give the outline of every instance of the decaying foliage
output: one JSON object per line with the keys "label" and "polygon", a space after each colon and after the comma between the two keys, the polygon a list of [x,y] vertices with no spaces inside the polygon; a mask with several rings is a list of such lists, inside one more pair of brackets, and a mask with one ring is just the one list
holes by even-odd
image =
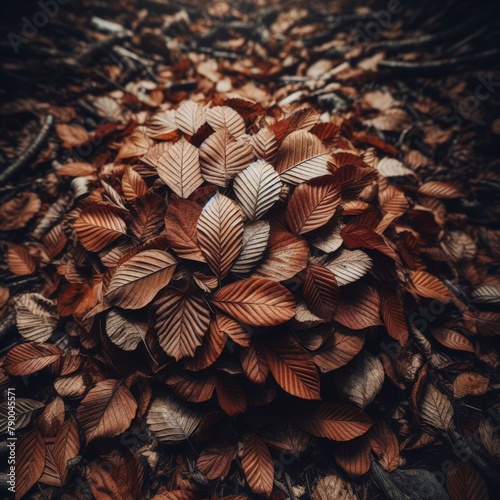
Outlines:
{"label": "decaying foliage", "polygon": [[[332,113],[277,93],[271,95],[248,82],[237,95],[223,89],[235,72],[249,79],[248,58],[230,67],[192,53],[191,59],[179,57],[168,71],[168,79],[196,63],[200,87],[210,95],[179,93],[164,102],[158,85],[133,112],[122,105],[134,94],[115,90],[93,104],[113,121],[99,130],[104,145],[79,124],[59,121],[55,130],[62,147],[69,153],[86,144],[94,148],[92,157],[56,163],[57,182],[72,186],[73,204],[62,196],[52,202],[27,189],[0,206],[0,231],[24,233],[5,244],[6,286],[0,287],[0,302],[5,320],[15,324],[19,338],[2,351],[1,388],[17,387],[17,498],[23,498],[37,482],[54,498],[61,490],[73,498],[133,498],[180,499],[279,497],[280,485],[297,498],[306,493],[315,499],[355,499],[360,491],[358,479],[368,474],[390,498],[408,498],[411,492],[431,487],[453,499],[488,498],[488,485],[499,481],[494,467],[500,463],[497,335],[499,330],[500,281],[495,273],[499,231],[473,224],[453,210],[467,188],[450,180],[427,180],[428,158],[405,145],[400,153],[381,133],[409,131],[410,116],[388,90],[360,90],[352,113]],[[402,468],[406,455],[449,443],[466,451],[469,460],[449,466],[442,486],[428,471]],[[280,464],[321,469],[325,459],[330,464],[313,484],[293,485]],[[306,72],[310,80],[332,70],[326,57],[312,64]],[[362,80],[363,67],[347,68],[345,96],[357,94],[349,79]],[[35,291],[16,288],[19,280],[40,278]],[[6,433],[7,402],[1,402],[0,429]],[[275,59],[255,71],[270,74],[280,65]],[[440,140],[427,131],[424,139],[437,148]],[[185,19],[170,20],[179,30]],[[313,87],[295,91],[306,97]]]}

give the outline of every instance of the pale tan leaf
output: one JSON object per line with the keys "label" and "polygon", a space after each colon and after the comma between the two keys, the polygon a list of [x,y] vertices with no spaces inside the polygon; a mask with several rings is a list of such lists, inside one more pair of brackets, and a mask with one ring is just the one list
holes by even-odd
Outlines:
{"label": "pale tan leaf", "polygon": [[312,492],[311,500],[357,500],[357,497],[351,485],[351,483],[343,479],[340,475],[334,474],[330,474],[320,478]]}
{"label": "pale tan leaf", "polygon": [[122,349],[129,351],[134,350],[141,341],[145,341],[147,330],[147,324],[139,321],[133,321],[125,316],[123,313],[116,309],[112,309],[108,314],[106,318],[106,332],[110,340],[116,345]]}
{"label": "pale tan leaf", "polygon": [[233,263],[240,253],[242,244],[243,224],[243,215],[239,207],[235,202],[217,192],[208,202],[205,206],[198,220],[197,227],[197,232],[199,245],[211,268],[214,273],[221,278],[224,278],[229,272]]}
{"label": "pale tan leaf", "polygon": [[77,411],[77,418],[83,431],[84,431],[87,443],[97,438],[112,437],[117,436],[129,428],[132,420],[135,416],[137,408],[137,403],[129,390],[122,380],[109,379],[97,383],[88,393],[82,401]]}
{"label": "pale tan leaf", "polygon": [[164,394],[155,399],[152,403],[146,418],[148,426],[155,436],[160,442],[171,444],[179,443],[189,438],[197,428],[202,418],[202,414],[193,407],[169,395]]}
{"label": "pale tan leaf", "polygon": [[500,303],[500,284],[492,284],[490,285],[484,285],[480,286],[473,290],[471,295],[474,302],[478,303],[491,304],[496,304]]}
{"label": "pale tan leaf", "polygon": [[195,134],[198,130],[206,121],[206,114],[205,109],[198,104],[189,100],[185,100],[175,112],[175,122],[178,128],[183,132],[191,136]]}
{"label": "pale tan leaf", "polygon": [[75,222],[74,226],[77,236],[84,247],[89,251],[96,252],[102,249],[126,233],[126,226],[124,221],[116,214],[102,207],[95,206],[86,208]]}
{"label": "pale tan leaf", "polygon": [[257,221],[245,226],[242,237],[242,248],[238,257],[231,268],[231,272],[238,274],[243,274],[250,273],[255,266],[261,261],[267,248],[270,232],[270,226],[268,221]]}
{"label": "pale tan leaf", "polygon": [[[25,427],[30,423],[33,413],[37,410],[44,407],[44,403],[31,399],[17,397],[15,400],[15,432]],[[12,430],[8,423],[13,421],[7,417],[9,417],[9,409],[11,409],[11,402],[5,399],[0,405],[0,434],[4,434],[7,433],[9,428]]]}
{"label": "pale tan leaf", "polygon": [[63,148],[71,148],[79,146],[89,141],[90,137],[89,133],[81,126],[76,124],[71,125],[69,124],[56,124],[56,132],[59,138],[62,142]]}
{"label": "pale tan leaf", "polygon": [[333,260],[329,261],[325,264],[326,268],[334,273],[338,286],[342,286],[356,281],[365,275],[373,266],[373,261],[367,254],[360,250],[350,250],[344,249],[340,252],[339,252]]}
{"label": "pale tan leaf", "polygon": [[386,157],[381,159],[378,163],[376,167],[378,171],[381,175],[385,177],[404,176],[410,175],[414,176],[415,175],[413,171],[403,166],[402,162],[398,160],[393,158]]}
{"label": "pale tan leaf", "polygon": [[45,342],[53,333],[58,323],[59,315],[54,302],[37,293],[27,293],[16,296],[14,299],[16,314],[16,323],[18,330],[22,337],[30,341],[37,342]]}
{"label": "pale tan leaf", "polygon": [[146,194],[147,190],[148,190],[147,185],[139,173],[136,172],[133,168],[129,166],[126,170],[122,178],[122,188],[125,200],[128,202],[131,202],[142,196]]}
{"label": "pale tan leaf", "polygon": [[171,190],[181,198],[188,198],[204,182],[201,173],[199,158],[199,150],[183,137],[164,153],[158,160],[157,169],[159,177],[166,183]]}
{"label": "pale tan leaf", "polygon": [[172,109],[154,114],[147,123],[147,130],[146,132],[149,137],[162,140],[167,140],[175,135],[173,135],[177,129],[176,116],[176,111]]}
{"label": "pale tan leaf", "polygon": [[222,311],[247,324],[257,326],[271,326],[278,325],[287,321],[295,316],[295,301],[291,292],[283,286],[273,281],[260,278],[251,278],[246,280],[241,280],[223,287],[214,295],[212,302]]}
{"label": "pale tan leaf", "polygon": [[343,398],[355,404],[363,409],[374,400],[375,396],[379,393],[382,387],[385,377],[383,366],[379,358],[374,356],[369,352],[365,350],[357,356],[346,366],[335,373],[335,382],[339,395]]}
{"label": "pale tan leaf", "polygon": [[458,262],[462,260],[470,260],[474,258],[477,252],[477,248],[475,243],[470,236],[463,232],[459,231],[447,231],[441,242],[441,248],[446,252],[453,262]]}
{"label": "pale tan leaf", "polygon": [[259,159],[267,161],[272,163],[275,160],[278,148],[278,143],[274,134],[270,128],[264,127],[255,134],[251,136],[251,140],[254,153]]}
{"label": "pale tan leaf", "polygon": [[341,230],[343,229],[344,225],[340,223],[336,224],[335,228],[331,228],[331,223],[328,223],[321,231],[322,234],[311,236],[310,241],[312,245],[326,253],[332,253],[339,249],[343,242],[343,240],[340,234]]}
{"label": "pale tan leaf", "polygon": [[253,153],[251,145],[244,141],[239,141],[234,138],[227,129],[219,129],[208,137],[201,145],[199,150],[202,176],[206,181],[221,187],[227,187],[229,181],[250,164],[253,158]]}
{"label": "pale tan leaf", "polygon": [[278,174],[270,164],[263,160],[257,160],[237,175],[234,180],[233,188],[237,197],[240,206],[247,218],[251,221],[259,219],[270,209],[275,202],[279,200],[282,187],[282,183]]}
{"label": "pale tan leaf", "polygon": [[167,288],[154,303],[156,314],[155,327],[160,345],[165,352],[177,360],[187,356],[193,356],[197,346],[201,345],[202,339],[208,329],[210,321],[210,313],[201,296],[187,292],[185,293],[173,288]]}
{"label": "pale tan leaf", "polygon": [[244,120],[235,110],[227,106],[216,106],[211,108],[207,111],[206,118],[207,123],[215,130],[223,129],[227,129],[231,135],[237,138],[244,134],[246,129]]}
{"label": "pale tan leaf", "polygon": [[145,306],[152,300],[159,290],[167,286],[174,274],[176,265],[176,261],[169,253],[158,250],[146,250],[135,255],[119,267],[111,279],[110,283],[106,292],[105,298],[108,303],[127,309],[137,309]]}
{"label": "pale tan leaf", "polygon": [[422,422],[441,430],[451,430],[454,426],[453,420],[454,412],[453,407],[448,397],[439,391],[432,383],[428,383],[423,394],[420,407],[421,409],[420,415]]}

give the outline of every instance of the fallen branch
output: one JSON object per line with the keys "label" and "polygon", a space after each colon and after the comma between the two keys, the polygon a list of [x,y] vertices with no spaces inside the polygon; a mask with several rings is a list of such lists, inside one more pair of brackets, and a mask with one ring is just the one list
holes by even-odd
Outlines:
{"label": "fallen branch", "polygon": [[25,167],[26,167],[30,160],[32,160],[44,145],[49,136],[55,120],[53,115],[48,114],[45,119],[45,121],[35,139],[19,157],[16,161],[6,168],[0,175],[0,185],[5,183]]}
{"label": "fallen branch", "polygon": [[482,62],[488,61],[498,57],[499,53],[498,49],[490,49],[477,54],[469,54],[464,56],[425,62],[409,62],[390,60],[383,60],[378,63],[378,68],[382,70],[387,70],[396,73],[411,75],[422,74],[437,74],[451,69],[455,69],[466,64]]}

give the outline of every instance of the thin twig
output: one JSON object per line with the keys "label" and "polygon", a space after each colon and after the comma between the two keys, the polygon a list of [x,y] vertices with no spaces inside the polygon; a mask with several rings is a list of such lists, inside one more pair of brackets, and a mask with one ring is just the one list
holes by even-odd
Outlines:
{"label": "thin twig", "polygon": [[0,175],[0,185],[4,184],[26,166],[36,155],[44,145],[49,136],[55,120],[53,115],[49,114],[45,117],[45,121],[35,139],[19,157],[16,161],[6,168]]}
{"label": "thin twig", "polygon": [[489,61],[499,56],[499,49],[490,49],[480,53],[474,54],[468,54],[464,56],[425,62],[409,62],[390,60],[385,60],[378,63],[378,68],[396,73],[411,75],[420,75],[424,73],[431,74],[441,73],[452,69],[456,69],[461,66],[470,63],[474,63]]}

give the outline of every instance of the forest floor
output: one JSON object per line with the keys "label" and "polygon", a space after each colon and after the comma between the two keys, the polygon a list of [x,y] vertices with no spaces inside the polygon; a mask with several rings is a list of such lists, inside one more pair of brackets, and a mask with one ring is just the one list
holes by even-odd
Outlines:
{"label": "forest floor", "polygon": [[[51,3],[53,10],[45,12],[36,2],[15,2],[1,19],[2,75],[0,85],[0,243],[5,259],[0,264],[0,356],[5,363],[0,373],[2,419],[7,413],[6,388],[15,387],[22,418],[18,418],[19,437],[44,440],[46,457],[37,477],[18,470],[18,486],[28,498],[154,498],[158,499],[253,498],[264,492],[237,463],[223,479],[209,480],[193,467],[206,440],[200,430],[186,443],[161,447],[136,419],[128,431],[129,443],[109,437],[80,450],[63,472],[51,454],[72,424],[64,415],[77,416],[76,404],[93,385],[104,381],[80,367],[81,387],[56,385],[52,372],[19,371],[7,357],[32,334],[24,334],[18,297],[32,292],[51,299],[59,293],[65,275],[78,273],[75,252],[70,263],[58,256],[68,239],[59,247],[56,241],[68,227],[59,224],[92,189],[97,171],[106,179],[148,151],[150,137],[168,139],[169,123],[157,123],[154,135],[148,118],[191,99],[200,104],[229,102],[239,112],[250,114],[248,100],[263,107],[274,121],[298,109],[316,109],[322,122],[335,124],[322,138],[340,151],[358,152],[370,167],[381,158],[389,159],[377,169],[411,200],[405,215],[418,230],[404,242],[416,251],[403,255],[410,269],[430,271],[447,286],[422,295],[426,300],[413,320],[410,341],[394,352],[390,337],[375,347],[382,360],[386,381],[375,403],[397,439],[397,454],[390,457],[374,443],[364,451],[358,448],[334,452],[315,441],[296,453],[302,445],[290,439],[289,447],[276,445],[284,434],[266,434],[275,468],[271,498],[446,499],[489,498],[500,485],[500,373],[500,225],[500,20],[491,2],[377,1],[240,1],[83,0]],[[426,397],[441,397],[455,424],[431,423],[448,418],[438,402],[433,416],[421,408]],[[82,324],[59,319],[58,329],[74,343]],[[138,382],[133,389],[144,417],[152,396]],[[108,476],[95,471],[98,457],[107,457],[116,471]],[[432,312],[432,300],[449,293],[451,304]],[[43,341],[63,347],[65,341],[52,331]],[[66,357],[57,382],[74,373]],[[450,478],[449,469],[456,462],[471,464]],[[96,348],[89,336],[82,339],[83,350]],[[361,454],[373,462],[370,472],[363,469]],[[211,429],[214,414],[208,413],[201,425]],[[460,387],[456,377],[465,371],[470,375]],[[1,473],[7,449],[0,443]],[[460,489],[476,491],[478,496],[460,496]],[[43,305],[42,323],[47,321],[49,306]],[[147,178],[149,165],[136,170]],[[8,488],[5,475],[0,478],[0,488]],[[428,384],[425,395],[419,394],[420,384]],[[116,473],[138,479],[128,483]],[[7,424],[0,420],[0,432],[7,432]],[[67,305],[68,316],[80,314]],[[36,330],[33,312],[29,328]],[[148,127],[147,135],[136,132]]]}

